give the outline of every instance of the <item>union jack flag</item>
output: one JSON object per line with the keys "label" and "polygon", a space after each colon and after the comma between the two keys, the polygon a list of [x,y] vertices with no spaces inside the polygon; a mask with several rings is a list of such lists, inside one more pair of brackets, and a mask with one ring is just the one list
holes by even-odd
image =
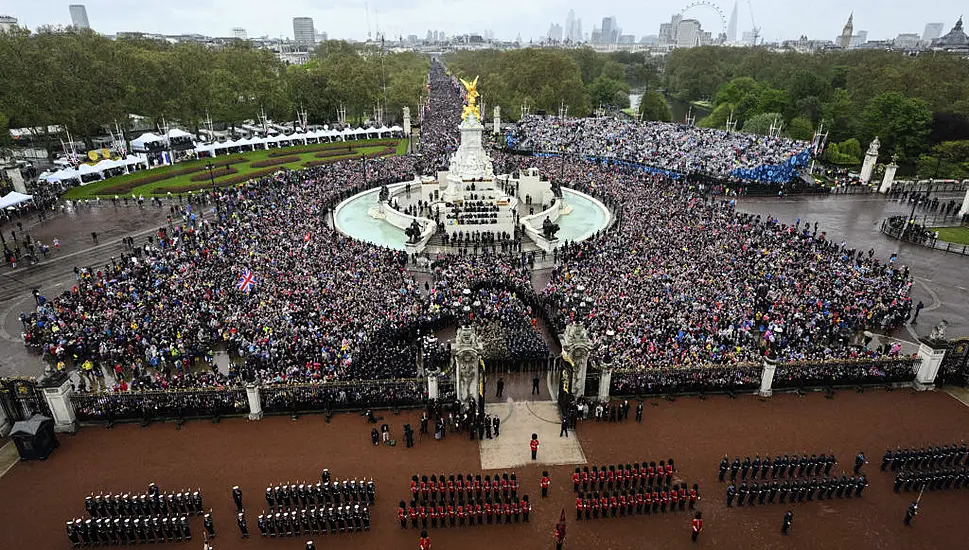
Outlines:
{"label": "union jack flag", "polygon": [[238,289],[244,292],[250,292],[251,290],[256,284],[255,276],[246,268],[243,273],[236,285]]}

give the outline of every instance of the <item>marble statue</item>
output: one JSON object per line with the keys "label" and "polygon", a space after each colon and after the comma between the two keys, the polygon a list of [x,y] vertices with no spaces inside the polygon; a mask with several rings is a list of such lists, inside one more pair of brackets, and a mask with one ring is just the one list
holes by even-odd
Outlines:
{"label": "marble statue", "polygon": [[870,144],[869,148],[866,155],[878,156],[880,146],[880,142],[877,135]]}
{"label": "marble statue", "polygon": [[945,340],[945,336],[948,324],[947,320],[941,320],[935,327],[930,334],[929,337],[930,340],[937,341]]}

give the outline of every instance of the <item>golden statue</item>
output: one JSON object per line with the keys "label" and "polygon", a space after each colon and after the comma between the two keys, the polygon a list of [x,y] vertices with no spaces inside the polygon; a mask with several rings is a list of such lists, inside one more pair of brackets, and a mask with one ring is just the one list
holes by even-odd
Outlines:
{"label": "golden statue", "polygon": [[464,108],[462,114],[462,120],[464,120],[471,116],[480,121],[481,119],[479,106],[477,104],[477,99],[479,95],[477,89],[478,77],[476,76],[474,80],[470,82],[460,78],[460,80],[466,91],[467,99],[467,104]]}

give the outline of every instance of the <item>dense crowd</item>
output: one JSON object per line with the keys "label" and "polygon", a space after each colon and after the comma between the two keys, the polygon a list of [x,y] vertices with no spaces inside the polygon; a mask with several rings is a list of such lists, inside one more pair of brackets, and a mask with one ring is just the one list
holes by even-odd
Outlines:
{"label": "dense crowd", "polygon": [[[39,302],[35,311],[22,317],[26,342],[40,348],[51,365],[78,367],[88,386],[107,389],[103,371],[115,373],[114,391],[233,386],[257,378],[266,384],[317,384],[351,380],[414,379],[423,360],[431,367],[447,364],[447,345],[428,342],[433,330],[455,321],[476,326],[492,356],[540,360],[550,353],[538,321],[550,321],[558,331],[571,319],[586,322],[603,360],[622,370],[613,381],[620,393],[676,392],[708,388],[732,390],[756,385],[759,361],[767,354],[784,362],[875,357],[880,353],[857,344],[853,336],[866,329],[891,329],[909,317],[909,269],[828,239],[815,223],[789,223],[738,212],[732,203],[707,199],[699,186],[627,167],[494,153],[495,165],[511,172],[534,166],[577,189],[597,196],[615,211],[615,225],[583,243],[566,243],[551,255],[559,263],[539,297],[531,290],[530,259],[523,255],[444,255],[433,259],[431,279],[422,281],[408,269],[409,255],[347,238],[327,223],[337,203],[354,192],[442,168],[456,145],[461,99],[460,87],[435,64],[429,76],[430,100],[424,107],[421,155],[372,160],[354,160],[298,171],[285,171],[235,187],[211,191],[190,202],[178,202],[172,222],[106,265],[77,269],[74,288]],[[671,163],[707,162],[707,170],[761,162],[789,154],[796,144],[667,126],[639,126],[601,120],[561,123],[582,126],[585,146],[631,147],[638,139],[649,155],[669,156]],[[424,390],[388,385],[361,391],[337,388],[276,393],[265,397],[267,409],[375,401],[421,400]],[[530,117],[520,128],[559,147],[562,132]],[[235,360],[226,374],[215,369],[211,352],[224,348]],[[676,150],[650,149],[653,143],[681,143]],[[602,140],[617,131],[623,139]],[[588,312],[577,305],[587,298]]]}
{"label": "dense crowd", "polygon": [[702,128],[677,124],[650,122],[643,123],[611,117],[591,118],[562,118],[530,115],[520,120],[509,140],[514,149],[579,157],[590,157],[630,162],[681,173],[703,172],[726,177],[738,169],[753,169],[761,166],[782,164],[792,156],[807,149],[809,144],[783,138],[768,138],[759,135]]}

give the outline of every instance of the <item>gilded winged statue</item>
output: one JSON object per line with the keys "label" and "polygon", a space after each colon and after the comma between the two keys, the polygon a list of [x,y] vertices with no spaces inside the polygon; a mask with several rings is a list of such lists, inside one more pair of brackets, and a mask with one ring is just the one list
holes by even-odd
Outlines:
{"label": "gilded winged statue", "polygon": [[466,91],[467,97],[467,105],[464,107],[462,115],[462,120],[467,119],[468,115],[473,115],[477,121],[481,119],[479,106],[477,104],[477,99],[479,95],[477,89],[478,78],[477,75],[473,81],[469,82],[463,79],[460,80]]}

